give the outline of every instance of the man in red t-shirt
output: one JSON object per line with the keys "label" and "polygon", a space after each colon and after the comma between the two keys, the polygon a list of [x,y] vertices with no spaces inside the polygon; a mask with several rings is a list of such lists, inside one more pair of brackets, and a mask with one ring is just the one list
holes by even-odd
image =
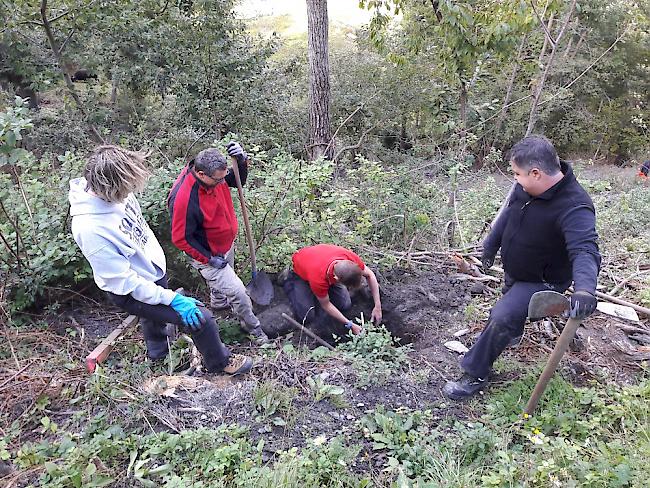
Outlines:
{"label": "man in red t-shirt", "polygon": [[365,276],[374,301],[374,307],[371,313],[371,320],[377,323],[381,322],[382,312],[378,283],[375,274],[366,266],[359,256],[350,250],[339,246],[328,244],[321,244],[301,249],[292,256],[293,269],[283,281],[283,287],[289,298],[294,314],[299,321],[312,321],[321,309],[338,322],[342,323],[355,334],[361,333],[361,327],[347,318],[342,312],[351,308],[351,300],[349,290],[355,290],[361,287],[361,279]]}

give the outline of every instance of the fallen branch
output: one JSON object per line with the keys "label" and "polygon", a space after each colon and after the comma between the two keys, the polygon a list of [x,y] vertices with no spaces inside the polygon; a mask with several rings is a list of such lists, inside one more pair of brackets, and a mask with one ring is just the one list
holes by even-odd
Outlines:
{"label": "fallen branch", "polygon": [[623,280],[615,286],[612,289],[608,294],[613,296],[613,295],[622,288],[629,282],[635,278],[645,274],[650,273],[650,269],[646,269],[633,274]]}
{"label": "fallen branch", "polygon": [[[650,309],[612,296],[598,291],[595,292],[596,297],[600,298],[607,301],[621,305],[627,306],[646,316],[650,317]],[[572,294],[573,290],[574,289],[570,288],[569,290]]]}
{"label": "fallen branch", "polygon": [[301,324],[285,313],[282,313],[282,317],[286,320],[293,326],[310,337],[323,346],[330,350],[334,350],[336,349],[313,332],[305,327]]}
{"label": "fallen branch", "polygon": [[[650,317],[650,309],[622,299],[603,293],[599,291],[595,291],[595,296],[604,300],[621,305],[627,306],[646,316]],[[505,273],[503,269],[494,265],[491,269],[501,273]],[[478,259],[471,257],[472,261],[476,263],[481,263]],[[573,287],[571,287],[567,290],[571,293],[573,293]]]}

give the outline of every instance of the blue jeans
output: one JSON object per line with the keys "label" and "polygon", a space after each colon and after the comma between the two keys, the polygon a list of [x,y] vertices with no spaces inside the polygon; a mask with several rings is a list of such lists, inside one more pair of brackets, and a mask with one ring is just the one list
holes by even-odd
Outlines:
{"label": "blue jeans", "polygon": [[461,367],[467,373],[475,377],[486,378],[489,374],[493,363],[507,346],[512,339],[519,337],[523,334],[524,327],[528,314],[528,305],[533,294],[543,290],[550,290],[562,293],[569,287],[570,282],[559,284],[524,282],[512,281],[506,274],[502,298],[500,298],[492,309],[486,326],[475,343],[461,361]]}
{"label": "blue jeans", "polygon": [[[217,372],[222,370],[228,363],[230,352],[221,341],[217,324],[211,312],[206,307],[199,307],[205,319],[205,323],[197,329],[187,327],[178,313],[170,306],[161,304],[155,305],[146,304],[135,299],[130,295],[117,295],[109,292],[107,294],[111,302],[128,313],[139,317],[147,349],[148,356],[152,359],[163,359],[168,353],[167,336],[165,332],[166,324],[171,323],[182,327],[190,333],[196,347],[202,355],[205,367],[210,372]],[[166,275],[155,284],[168,289],[167,277]]]}

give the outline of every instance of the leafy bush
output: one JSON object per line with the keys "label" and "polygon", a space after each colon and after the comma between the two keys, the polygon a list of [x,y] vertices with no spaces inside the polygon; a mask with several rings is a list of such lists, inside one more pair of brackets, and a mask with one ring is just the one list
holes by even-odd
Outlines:
{"label": "leafy bush", "polygon": [[24,469],[40,466],[45,468],[36,485],[54,488],[110,486],[119,483],[149,487],[160,486],[170,488],[189,486],[263,487],[287,486],[362,487],[368,484],[349,472],[348,462],[357,456],[360,448],[347,446],[339,439],[334,438],[327,442],[323,437],[316,438],[302,450],[295,448],[281,454],[275,463],[263,465],[261,461],[262,441],[255,446],[249,442],[246,429],[235,426],[222,425],[214,429],[202,428],[184,431],[178,434],[158,433],[144,435],[126,434],[117,424],[83,436],[65,434],[58,442],[25,443],[15,456],[16,465]]}
{"label": "leafy bush", "polygon": [[3,249],[0,271],[5,274],[8,290],[12,291],[10,309],[17,310],[31,304],[37,296],[43,293],[48,285],[64,286],[89,277],[90,268],[79,253],[68,228],[68,206],[66,198],[69,180],[81,173],[82,161],[70,153],[54,158],[43,157],[39,162],[32,154],[18,146],[23,131],[31,126],[24,100],[17,98],[15,106],[0,114],[0,163],[6,170],[0,173],[0,232]]}
{"label": "leafy bush", "polygon": [[372,384],[381,384],[389,379],[403,368],[409,361],[408,354],[411,350],[411,345],[399,345],[383,325],[376,326],[371,323],[366,323],[362,334],[352,335],[351,340],[340,345],[339,349],[352,363],[357,374],[358,385],[363,387]]}
{"label": "leafy bush", "polygon": [[[650,474],[645,459],[650,450],[650,438],[647,431],[648,419],[647,402],[650,397],[650,382],[643,380],[639,385],[630,387],[576,388],[558,377],[554,378],[545,394],[543,402],[534,417],[522,417],[523,404],[535,383],[538,374],[533,373],[523,379],[512,383],[488,397],[485,415],[477,422],[464,423],[455,422],[452,429],[441,428],[434,435],[441,439],[440,450],[448,451],[452,457],[463,460],[462,469],[468,472],[482,472],[479,484],[483,486],[586,486],[603,487],[626,486],[644,486]],[[429,473],[422,476],[422,480],[439,479]]]}

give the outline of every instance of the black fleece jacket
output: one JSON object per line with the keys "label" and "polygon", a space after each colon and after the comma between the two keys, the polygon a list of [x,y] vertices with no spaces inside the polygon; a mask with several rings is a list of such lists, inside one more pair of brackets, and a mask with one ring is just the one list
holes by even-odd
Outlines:
{"label": "black fleece jacket", "polygon": [[597,242],[598,238],[595,228],[595,211],[592,200],[577,181],[569,164],[561,161],[561,169],[564,176],[559,182],[538,197],[531,197],[518,183],[504,214],[482,244],[487,252],[493,255],[501,248],[501,257],[505,271],[514,281],[564,283],[573,280],[575,289],[594,293],[601,261]]}

